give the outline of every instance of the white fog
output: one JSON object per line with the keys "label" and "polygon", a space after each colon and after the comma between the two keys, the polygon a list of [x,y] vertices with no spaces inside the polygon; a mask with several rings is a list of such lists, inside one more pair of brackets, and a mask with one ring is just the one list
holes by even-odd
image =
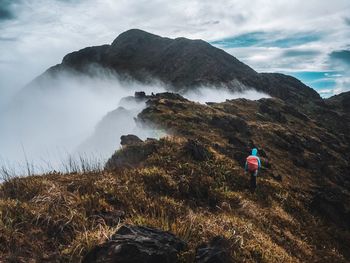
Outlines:
{"label": "white fog", "polygon": [[[82,156],[88,159],[94,160],[101,165],[120,147],[120,135],[134,134],[143,139],[150,137],[158,137],[164,135],[164,131],[155,131],[136,125],[134,119],[145,106],[144,102],[139,103],[122,100],[125,96],[133,96],[136,91],[143,91],[147,94],[162,92],[166,91],[166,87],[159,81],[154,81],[153,84],[146,85],[131,81],[121,81],[116,74],[102,70],[96,70],[94,77],[81,75],[77,76],[71,73],[62,73],[57,77],[47,77],[38,85],[33,82],[16,95],[0,114],[0,165],[8,168],[17,167],[17,173],[24,173],[29,163],[34,171],[41,172],[52,170],[62,170],[70,158],[78,159]],[[185,97],[196,102],[204,103],[208,101],[218,102],[241,97],[252,99],[267,97],[267,95],[251,90],[243,93],[231,93],[227,89],[214,87],[201,87],[197,90],[181,94]]]}

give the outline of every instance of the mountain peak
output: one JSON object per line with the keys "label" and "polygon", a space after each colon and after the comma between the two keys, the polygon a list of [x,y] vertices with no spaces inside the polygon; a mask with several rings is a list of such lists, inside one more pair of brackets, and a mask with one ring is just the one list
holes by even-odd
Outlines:
{"label": "mountain peak", "polygon": [[234,92],[241,92],[245,90],[253,89],[295,104],[307,104],[311,101],[321,101],[319,94],[314,90],[292,77],[279,74],[268,73],[260,74],[230,54],[202,40],[193,40],[182,37],[173,39],[156,35],[139,29],[130,29],[120,34],[111,45],[106,45],[86,48],[69,54],[64,57],[62,64],[55,68],[55,70],[69,68],[89,74],[86,69],[92,64],[111,70],[122,76],[127,76],[144,83],[150,82],[155,79],[159,80],[169,86],[172,91],[193,89],[203,86],[224,87]]}
{"label": "mountain peak", "polygon": [[111,45],[113,46],[117,45],[121,43],[128,42],[133,42],[143,40],[147,40],[154,39],[158,40],[162,38],[162,37],[159,36],[145,31],[140,29],[131,29],[122,33],[113,41]]}

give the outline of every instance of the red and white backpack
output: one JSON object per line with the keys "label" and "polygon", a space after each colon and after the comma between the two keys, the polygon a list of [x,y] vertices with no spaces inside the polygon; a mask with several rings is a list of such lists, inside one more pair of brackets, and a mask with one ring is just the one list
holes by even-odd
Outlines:
{"label": "red and white backpack", "polygon": [[259,165],[258,162],[258,158],[255,156],[251,156],[253,155],[249,156],[248,156],[246,160],[247,161],[248,171],[252,172],[256,172],[254,171],[258,170]]}

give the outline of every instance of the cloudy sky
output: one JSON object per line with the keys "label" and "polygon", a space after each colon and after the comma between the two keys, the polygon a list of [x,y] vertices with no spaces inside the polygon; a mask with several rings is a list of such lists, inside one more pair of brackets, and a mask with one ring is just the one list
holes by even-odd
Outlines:
{"label": "cloudy sky", "polygon": [[167,1],[161,0],[0,0],[0,105],[25,84],[49,67],[60,62],[65,54],[89,46],[111,43],[121,32],[131,28],[138,28],[167,37],[176,37],[201,38],[227,51],[260,72],[280,72],[290,74],[297,77],[318,91],[324,96],[330,96],[350,89],[350,5],[350,0],[321,1],[317,0],[254,0],[250,1],[236,0],[191,0]]}

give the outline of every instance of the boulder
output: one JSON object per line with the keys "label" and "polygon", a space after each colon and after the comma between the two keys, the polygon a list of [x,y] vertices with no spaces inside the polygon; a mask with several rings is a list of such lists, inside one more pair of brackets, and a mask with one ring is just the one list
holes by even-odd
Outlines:
{"label": "boulder", "polygon": [[116,232],[109,241],[92,249],[85,257],[82,261],[82,263],[96,263],[100,262],[119,263],[172,263],[178,262],[178,253],[186,248],[186,243],[171,233],[148,227],[142,226],[124,225],[116,231]]}
{"label": "boulder", "polygon": [[149,140],[149,139],[144,142],[137,137],[133,135],[129,135],[122,138],[122,142],[123,148],[115,152],[112,156],[106,163],[105,168],[108,170],[113,170],[123,168],[130,168],[140,166],[152,153],[156,152],[159,147],[159,140]]}
{"label": "boulder", "polygon": [[140,138],[135,135],[134,135],[128,134],[130,135],[125,135],[121,136],[121,140],[120,144],[123,146],[134,145],[139,144],[143,142]]}
{"label": "boulder", "polygon": [[140,92],[135,92],[134,96],[137,100],[138,99],[142,100],[147,99],[146,93],[143,91],[138,91]]}

